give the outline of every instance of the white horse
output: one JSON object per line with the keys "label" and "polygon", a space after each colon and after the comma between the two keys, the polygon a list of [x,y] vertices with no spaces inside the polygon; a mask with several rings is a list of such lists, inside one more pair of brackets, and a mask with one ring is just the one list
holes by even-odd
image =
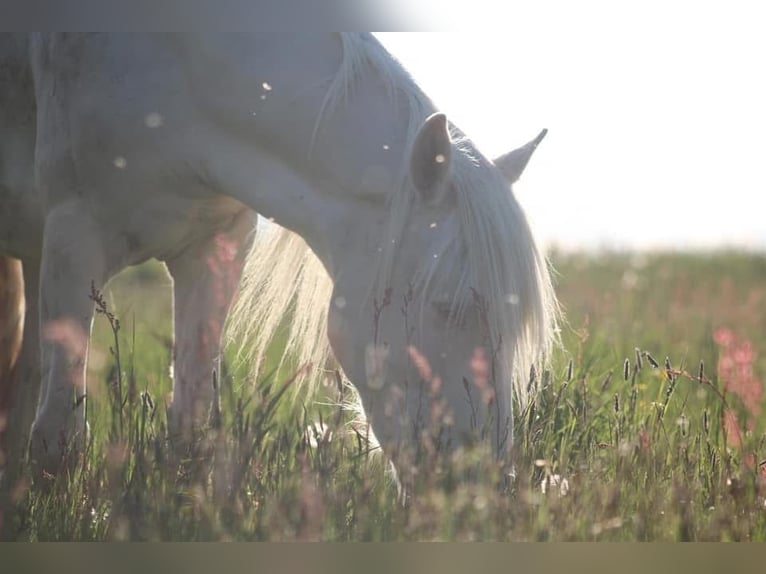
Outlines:
{"label": "white horse", "polygon": [[[234,333],[258,338],[257,357],[288,310],[294,314],[291,349],[320,368],[327,351],[325,329],[332,352],[359,393],[368,420],[385,453],[395,459],[406,449],[426,440],[451,448],[484,434],[501,457],[512,441],[513,394],[523,408],[529,400],[529,367],[548,354],[555,335],[557,307],[545,260],[537,250],[522,210],[510,190],[542,136],[493,162],[487,159],[434,106],[402,68],[370,34],[306,35],[69,35],[4,36],[0,41],[0,76],[0,230],[0,250],[23,259],[29,313],[41,327],[41,383],[29,450],[39,469],[56,470],[66,448],[84,429],[85,361],[94,306],[89,293],[125,267],[153,257],[165,262],[174,282],[175,334],[173,399],[169,411],[171,432],[185,436],[205,422],[213,396],[209,376],[243,265],[243,290],[229,320]],[[248,251],[257,212],[285,229]],[[36,385],[20,376],[27,388],[22,410],[37,401]],[[27,319],[27,358],[35,354],[29,338],[38,334]]]}

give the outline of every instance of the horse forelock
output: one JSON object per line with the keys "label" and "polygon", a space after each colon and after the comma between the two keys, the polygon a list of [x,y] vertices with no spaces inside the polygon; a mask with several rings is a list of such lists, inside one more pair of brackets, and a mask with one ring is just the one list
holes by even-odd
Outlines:
{"label": "horse forelock", "polygon": [[489,332],[489,346],[497,352],[498,390],[507,390],[508,382],[513,381],[516,398],[521,408],[527,408],[530,398],[529,376],[531,367],[540,360],[547,358],[556,339],[559,310],[551,282],[547,261],[537,248],[524,213],[501,173],[474,149],[467,161],[453,172],[462,236],[467,253],[467,274],[479,305],[484,305]]}

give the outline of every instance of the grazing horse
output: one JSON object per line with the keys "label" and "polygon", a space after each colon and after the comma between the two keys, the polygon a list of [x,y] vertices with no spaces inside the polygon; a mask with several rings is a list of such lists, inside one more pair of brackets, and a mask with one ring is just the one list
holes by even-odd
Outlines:
{"label": "grazing horse", "polygon": [[[295,315],[287,349],[321,367],[329,348],[357,390],[369,423],[385,453],[394,459],[427,436],[450,450],[482,434],[502,458],[512,440],[514,394],[522,409],[529,403],[529,369],[548,354],[556,332],[557,306],[544,257],[538,251],[524,215],[511,190],[542,136],[494,161],[487,159],[435,106],[397,62],[368,34],[285,34],[57,34],[7,35],[0,37],[0,230],[0,250],[23,261],[29,317],[39,326],[39,358],[35,352],[36,326],[27,331],[21,354],[28,357],[27,375],[39,368],[39,402],[36,382],[19,377],[23,408],[37,402],[28,447],[38,470],[56,471],[66,448],[84,431],[85,362],[94,307],[90,295],[123,268],[153,258],[164,261],[173,279],[175,329],[173,398],[169,410],[170,434],[186,437],[205,422],[213,398],[210,377],[227,314],[231,333],[251,342],[257,358],[288,311]],[[257,213],[275,222],[277,231],[249,249]],[[230,310],[241,274],[241,294]]]}

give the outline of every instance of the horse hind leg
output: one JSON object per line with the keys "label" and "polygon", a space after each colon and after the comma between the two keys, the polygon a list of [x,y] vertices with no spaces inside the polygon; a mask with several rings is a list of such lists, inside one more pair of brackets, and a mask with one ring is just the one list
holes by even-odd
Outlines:
{"label": "horse hind leg", "polygon": [[[11,336],[0,341],[0,348],[6,350],[11,348],[5,344],[22,333],[11,327],[15,324],[10,313],[19,308],[9,302],[18,301],[18,285],[23,282],[25,305],[23,337],[15,363],[10,371],[4,369],[0,379],[4,396],[5,431],[2,435],[5,461],[0,482],[0,512],[2,516],[0,527],[0,540],[15,540],[20,518],[15,509],[20,496],[24,491],[24,463],[29,443],[30,431],[39,399],[40,379],[40,351],[38,309],[39,285],[39,259],[24,259],[20,268],[17,262],[9,269],[5,261],[0,262],[0,323],[5,334]],[[20,273],[23,268],[23,281]]]}
{"label": "horse hind leg", "polygon": [[230,226],[192,244],[180,255],[165,262],[173,279],[174,316],[173,393],[168,415],[169,434],[174,447],[184,449],[192,445],[199,432],[208,425],[211,406],[219,409],[218,397],[213,388],[212,375],[220,356],[223,328],[231,304],[237,291],[245,257],[248,251],[255,224],[255,213],[243,209]]}
{"label": "horse hind leg", "polygon": [[23,272],[20,261],[9,257],[0,256],[0,468],[4,467],[8,454],[8,418],[12,395],[15,394],[17,381],[16,372],[22,343],[25,308]]}
{"label": "horse hind leg", "polygon": [[[26,455],[30,430],[39,399],[40,379],[40,351],[38,309],[39,283],[39,261],[27,259],[20,263],[6,258],[0,258],[0,343],[0,351],[3,355],[0,376],[0,394],[2,398],[0,412],[0,432],[7,470],[20,465]],[[18,342],[20,346],[17,353],[10,352]],[[23,319],[23,327],[16,321],[20,314]],[[15,355],[15,362],[7,361]]]}

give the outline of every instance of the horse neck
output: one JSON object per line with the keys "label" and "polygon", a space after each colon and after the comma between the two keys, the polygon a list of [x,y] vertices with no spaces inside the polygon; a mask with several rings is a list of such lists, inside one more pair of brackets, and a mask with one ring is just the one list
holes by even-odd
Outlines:
{"label": "horse neck", "polygon": [[[362,229],[383,220],[388,199],[400,197],[409,145],[423,118],[434,109],[431,103],[373,38],[346,35],[314,34],[295,37],[251,35],[206,35],[200,38],[177,37],[176,53],[183,59],[183,68],[198,108],[238,141],[246,141],[241,158],[253,169],[252,146],[265,152],[262,159],[275,158],[287,172],[270,179],[277,186],[262,185],[259,192],[243,188],[237,197],[261,213],[303,236],[327,266],[333,250],[331,232],[320,219],[333,220],[336,227],[352,219]],[[233,161],[234,153],[222,152],[226,161]],[[385,234],[395,236],[397,231],[389,229]],[[270,170],[269,164],[257,168]]]}
{"label": "horse neck", "polygon": [[298,169],[306,171],[309,176],[319,175],[332,194],[347,193],[368,198],[374,197],[387,198],[402,182],[409,144],[422,121],[435,107],[373,38],[350,35],[332,36],[318,35],[304,40],[299,45],[279,48],[280,70],[263,102],[263,113],[257,124]]}

